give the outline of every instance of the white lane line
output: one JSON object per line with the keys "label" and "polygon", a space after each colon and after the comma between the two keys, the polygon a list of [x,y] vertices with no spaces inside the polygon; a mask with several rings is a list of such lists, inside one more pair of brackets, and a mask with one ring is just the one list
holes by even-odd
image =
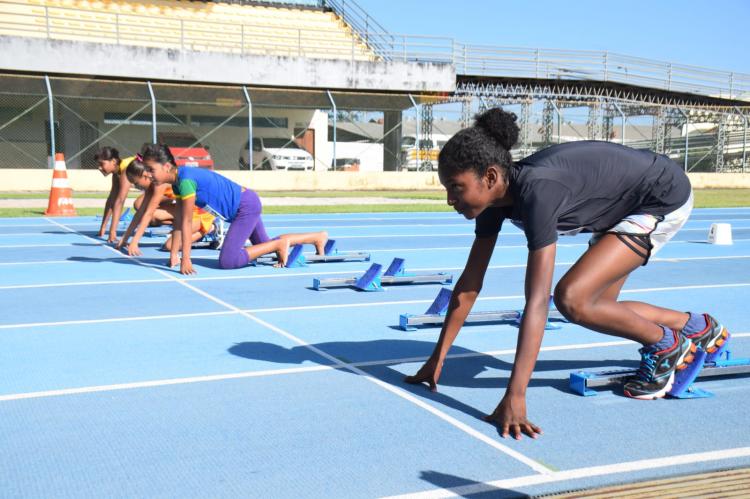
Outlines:
{"label": "white lane line", "polygon": [[23,285],[8,285],[0,286],[0,290],[23,289],[49,288],[54,287],[68,287],[102,285],[125,285],[151,283],[171,283],[171,280],[163,279],[135,279],[131,280],[121,280],[99,281],[85,281],[65,283],[47,283]]}
{"label": "white lane line", "polygon": [[[418,227],[473,226],[473,222],[461,221],[450,223],[421,223],[425,220],[459,220],[457,215],[442,217],[384,218],[362,218],[345,220],[349,222],[376,221],[402,221],[407,222],[402,224],[372,224],[350,225],[332,225],[329,230],[345,228],[366,228],[370,229],[377,228],[400,227]],[[297,231],[310,230],[310,225],[275,225],[276,222],[319,222],[323,223],[341,220],[340,218],[318,219],[280,220],[274,219],[266,215],[267,219],[266,227],[274,230]],[[690,218],[687,224],[700,223],[735,222],[746,222],[749,218],[716,218],[696,219]],[[65,224],[69,227],[98,226],[100,222],[80,222]],[[17,224],[19,225],[0,225],[0,230],[4,227],[39,227],[44,228],[50,226],[46,225]],[[745,213],[737,213],[736,216],[748,215]]]}
{"label": "white lane line", "polygon": [[298,368],[287,368],[250,372],[244,372],[228,374],[199,376],[138,382],[82,387],[74,388],[0,395],[0,402],[60,396],[123,390],[187,384],[259,377],[287,374],[331,370],[330,366],[323,365]]}
{"label": "white lane line", "polygon": [[669,287],[663,287],[643,288],[623,290],[622,289],[621,294],[627,294],[647,292],[676,291],[679,290],[704,289],[719,289],[724,288],[745,287],[750,286],[750,283],[732,283],[730,284],[690,285]]}
{"label": "white lane line", "polygon": [[[440,233],[416,234],[395,234],[359,235],[353,234],[351,235],[345,234],[340,235],[336,234],[331,238],[340,239],[399,238],[441,237],[474,237],[474,230],[466,232]],[[30,233],[18,233],[0,234],[0,238],[5,237],[19,237],[42,236],[48,238],[59,237],[58,233],[46,233],[32,232]],[[525,237],[524,233],[520,231],[510,230],[502,230],[501,235],[505,237],[511,236],[514,237]],[[682,229],[678,232],[708,232],[710,227],[700,228]],[[733,226],[732,230],[741,230],[750,229],[750,226],[746,227],[741,227]],[[340,227],[332,227],[329,232],[334,231]]]}
{"label": "white lane line", "polygon": [[[7,228],[20,228],[18,227],[27,228],[39,228],[46,229],[53,228],[53,224],[0,224],[0,229]],[[68,225],[75,226],[80,226],[99,225],[99,222],[75,222]]]}
{"label": "white lane line", "polygon": [[[283,222],[328,222],[342,220],[349,220],[354,222],[365,221],[392,221],[433,220],[455,220],[460,216],[449,211],[441,215],[431,212],[414,212],[407,215],[396,213],[360,213],[356,214],[346,213],[333,213],[326,216],[321,214],[316,218],[300,217],[272,214],[263,215],[270,223]],[[693,210],[692,216],[743,216],[750,215],[750,208],[740,207],[729,207],[725,208],[697,208]],[[0,228],[7,227],[50,227],[44,223],[24,223],[22,224],[0,224]],[[65,226],[72,227],[77,226],[100,225],[100,220],[85,221],[68,223]],[[41,220],[35,217],[18,218],[23,221]],[[49,219],[44,220],[51,223]]]}
{"label": "white lane line", "polygon": [[[206,277],[192,277],[188,279],[195,281],[209,281],[243,279],[253,279],[287,277],[297,277],[301,275],[310,275],[309,273],[295,272],[290,271],[284,273],[245,275],[214,276]],[[750,255],[726,255],[720,256],[668,257],[655,257],[650,260],[653,262],[675,262],[695,260],[725,260],[750,258]],[[437,251],[460,250],[469,250],[472,246],[445,246],[447,247],[425,248],[371,249],[363,249],[351,250],[372,253],[394,253],[412,251]],[[88,263],[84,260],[79,261],[71,260],[39,260],[27,262],[0,262],[0,265],[48,265],[60,263]],[[316,272],[315,275],[325,275],[348,274],[355,272],[356,271],[338,271]],[[527,264],[492,265],[487,268],[522,268]],[[157,264],[145,263],[141,265],[157,268],[166,268]],[[428,269],[431,270],[451,270],[450,268],[441,267]],[[568,262],[556,262],[555,265],[573,265]],[[216,259],[216,257],[199,256],[203,259]],[[497,245],[496,249],[508,248],[509,246]],[[410,267],[410,270],[428,270],[424,268],[416,268]],[[463,267],[453,267],[454,270],[463,270]],[[668,244],[673,244],[678,241],[673,241]],[[585,243],[579,246],[587,246]]]}
{"label": "white lane line", "polygon": [[[0,330],[7,329],[43,327],[50,327],[81,324],[90,324],[129,321],[154,320],[187,317],[193,317],[215,315],[230,315],[234,312],[211,312],[145,316],[127,317],[100,319],[26,323],[8,324],[0,325]],[[404,300],[356,303],[342,303],[319,305],[276,307],[240,310],[242,312],[250,313],[285,312],[353,308],[358,308],[432,303],[433,299],[423,300]],[[666,292],[696,289],[718,289],[727,288],[750,287],[750,283],[732,283],[730,284],[704,285],[693,285],[669,287],[628,289],[622,290],[620,294],[631,294],[647,292]],[[505,295],[503,296],[479,296],[476,301],[523,300],[525,295]]]}
{"label": "white lane line", "polygon": [[587,467],[549,473],[545,475],[532,475],[461,486],[448,489],[436,489],[420,492],[387,497],[382,499],[429,499],[465,497],[507,489],[513,490],[517,488],[564,481],[626,473],[692,464],[750,457],[750,447],[740,447],[713,451],[678,455],[668,457],[628,461],[606,465]]}
{"label": "white lane line", "polygon": [[[447,227],[467,227],[473,231],[474,225],[472,222],[446,223],[421,223],[417,219],[413,223],[397,224],[376,224],[354,225],[332,225],[326,229],[330,233],[335,234],[337,230],[348,229],[361,229],[378,230],[386,228],[407,228],[412,229],[438,227],[442,228]],[[704,228],[697,229],[708,231],[711,223],[722,222],[747,222],[748,218],[742,218],[738,219],[721,219],[687,220],[691,227],[697,224],[708,224]],[[267,222],[266,229],[272,231],[294,232],[309,231],[311,226],[296,226],[292,225],[286,226],[277,226]],[[332,236],[337,237],[343,238],[352,236]],[[514,231],[512,233],[523,233]],[[692,229],[683,229],[686,230],[694,230]]]}
{"label": "white lane line", "polygon": [[[264,214],[264,219],[271,223],[284,222],[282,223],[295,222],[328,222],[344,220],[353,222],[368,221],[374,221],[378,222],[387,221],[439,220],[456,220],[459,215],[448,212],[442,216],[419,216],[428,212],[414,212],[414,215],[402,216],[390,216],[386,213],[381,216],[371,216],[375,214],[363,214],[369,216],[358,217],[351,214],[333,213],[327,218],[307,218],[303,216],[302,218],[283,218],[284,215]],[[84,221],[65,223],[66,227],[99,226],[101,222],[96,220],[91,221]],[[38,223],[40,224],[0,224],[0,228],[9,227],[33,227],[50,228],[49,224]],[[741,215],[744,213],[739,213],[735,215]]]}
{"label": "white lane line", "polygon": [[[211,301],[243,316],[267,328],[330,361],[341,368],[351,371],[359,375],[365,380],[375,384],[399,397],[412,403],[438,417],[447,423],[528,466],[539,473],[543,474],[552,473],[551,469],[515,450],[478,431],[400,388],[391,385],[323,351],[288,332],[269,323],[196,287],[185,281],[168,274],[162,270],[153,268],[154,271],[172,280]],[[54,221],[49,220],[67,230],[74,231]],[[110,250],[118,253],[116,249],[106,246]]]}
{"label": "white lane line", "polygon": [[28,265],[38,265],[61,264],[66,264],[77,263],[69,260],[52,260],[50,261],[34,261],[12,262],[0,262],[0,266]]}
{"label": "white lane line", "polygon": [[[0,249],[23,248],[32,248],[55,247],[68,247],[75,246],[77,243],[59,243],[57,244],[28,244],[6,245],[0,245]],[[101,244],[94,245],[88,244],[88,246],[101,246]]]}
{"label": "white lane line", "polygon": [[[344,365],[319,365],[312,366],[253,371],[247,371],[235,373],[208,375],[124,383],[91,386],[0,395],[0,402],[82,394],[100,392],[135,389],[240,379],[316,372],[346,369]],[[637,343],[628,340],[611,341],[573,344],[544,347],[540,348],[540,352],[583,350],[633,345]],[[427,360],[427,356],[356,362],[347,364],[356,367],[368,367],[389,366],[423,362]],[[496,357],[507,355],[515,355],[516,349],[505,349],[501,350],[447,355],[447,359],[464,359],[489,356]],[[750,337],[750,333],[732,333],[733,339]]]}
{"label": "white lane line", "polygon": [[0,237],[20,237],[39,236],[43,236],[48,238],[51,237],[59,237],[59,233],[32,232],[31,232],[27,233],[4,233],[0,234]]}
{"label": "white lane line", "polygon": [[[331,239],[387,239],[425,237],[435,237],[460,236],[460,234],[381,234],[377,235],[351,235],[341,236],[331,235]],[[0,245],[0,249],[25,248],[56,248],[80,246],[80,243],[60,243],[58,244],[12,244]],[[471,246],[447,246],[435,248],[403,248],[396,250],[386,248],[368,249],[357,250],[360,251],[368,251],[373,252],[380,251],[384,252],[403,251],[418,251],[466,249],[470,249]],[[584,243],[571,243],[557,242],[557,248],[575,248],[588,246],[588,238]],[[678,241],[672,240],[667,244],[708,244],[704,239],[692,239],[687,241]],[[521,248],[526,249],[526,244],[498,244],[495,248],[504,249]],[[750,238],[733,238],[733,242],[737,243],[750,241]],[[103,243],[97,243],[95,244],[87,244],[87,246],[110,246]],[[500,234],[500,239],[502,242],[504,234]],[[212,257],[201,256],[201,258],[210,258],[217,259]],[[468,236],[474,236],[474,234],[465,234]],[[510,235],[517,235],[515,234],[505,234],[505,236]],[[562,237],[559,241],[565,241]],[[118,252],[117,255],[124,255]]]}
{"label": "white lane line", "polygon": [[206,312],[173,314],[167,314],[148,316],[122,317],[116,318],[93,319],[62,321],[10,324],[0,325],[0,330],[5,329],[30,328],[39,327],[52,327],[72,325],[113,323],[117,322],[142,321],[183,318],[212,316],[227,315],[233,315],[235,312],[223,311]]}
{"label": "white lane line", "polygon": [[[210,281],[268,279],[306,277],[316,277],[334,275],[357,275],[357,270],[317,272],[314,274],[310,272],[286,272],[282,271],[272,274],[237,275],[223,276],[193,277],[181,278],[187,281]],[[79,286],[102,285],[116,285],[166,282],[166,279],[135,279],[133,280],[119,280],[47,283],[15,285],[0,285],[1,290]],[[652,258],[650,262],[676,263],[694,261],[723,260],[750,259],[750,255],[732,255],[730,256],[715,256],[662,258],[658,257]],[[418,272],[463,271],[465,267],[410,267],[408,270]],[[527,264],[502,264],[488,266],[488,270],[513,269],[525,268]],[[572,265],[576,262],[557,261],[554,266],[564,267]],[[157,269],[164,269],[165,267],[155,264],[141,263],[142,266]],[[39,262],[13,262],[9,263],[0,263],[0,265],[10,265],[33,264]],[[80,263],[69,261],[47,262],[48,263]]]}
{"label": "white lane line", "polygon": [[[81,387],[0,395],[0,401],[8,401],[99,392],[164,386],[228,380],[255,377],[261,377],[342,369],[340,365],[321,365],[295,368],[286,368],[225,374],[188,377],[115,384]],[[542,347],[540,351],[578,350],[626,345],[634,343],[627,340],[578,344],[549,347]],[[417,357],[358,362],[350,363],[356,367],[371,367],[387,365],[394,365],[426,361],[428,357]],[[489,352],[477,352],[448,355],[447,359],[454,359],[515,354],[515,349],[508,349]]]}

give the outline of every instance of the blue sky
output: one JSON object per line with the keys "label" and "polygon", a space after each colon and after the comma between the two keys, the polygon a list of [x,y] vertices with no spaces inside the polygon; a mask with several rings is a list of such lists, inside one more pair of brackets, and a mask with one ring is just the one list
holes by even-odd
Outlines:
{"label": "blue sky", "polygon": [[632,56],[750,74],[750,54],[747,31],[750,23],[750,0],[649,0],[561,0],[557,1],[547,0],[357,0],[358,4],[390,32],[396,33],[453,37],[457,42],[508,46],[610,51]]}

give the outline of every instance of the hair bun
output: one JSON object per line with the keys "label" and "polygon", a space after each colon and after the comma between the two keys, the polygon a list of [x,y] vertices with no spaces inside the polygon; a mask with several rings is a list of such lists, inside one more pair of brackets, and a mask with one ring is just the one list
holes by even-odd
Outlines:
{"label": "hair bun", "polygon": [[514,113],[505,111],[499,108],[493,108],[475,116],[475,127],[480,128],[497,141],[504,149],[509,150],[515,145],[518,139],[520,129],[516,123],[517,117]]}

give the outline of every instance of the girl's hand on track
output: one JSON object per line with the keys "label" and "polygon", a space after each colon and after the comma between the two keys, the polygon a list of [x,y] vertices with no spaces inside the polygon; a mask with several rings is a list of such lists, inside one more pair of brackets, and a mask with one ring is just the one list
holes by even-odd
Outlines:
{"label": "girl's hand on track", "polygon": [[180,265],[180,273],[184,275],[190,275],[198,273],[193,268],[191,260],[183,258]]}
{"label": "girl's hand on track", "polygon": [[180,259],[179,255],[173,256],[170,255],[170,260],[169,258],[168,264],[169,268],[173,268],[178,265],[180,264]]}
{"label": "girl's hand on track", "polygon": [[511,435],[517,440],[522,439],[522,434],[526,434],[529,438],[536,438],[543,433],[541,429],[526,418],[526,402],[524,396],[511,396],[506,393],[502,400],[493,413],[483,418],[484,420],[497,426],[500,431],[502,437],[506,438]]}
{"label": "girl's hand on track", "polygon": [[142,256],[142,253],[139,248],[138,244],[135,244],[131,242],[128,246],[127,249],[129,255],[132,256]]}
{"label": "girl's hand on track", "polygon": [[428,383],[430,389],[433,393],[437,391],[437,383],[441,373],[443,362],[431,357],[430,358],[415,375],[405,377],[404,381],[411,384],[415,384]]}

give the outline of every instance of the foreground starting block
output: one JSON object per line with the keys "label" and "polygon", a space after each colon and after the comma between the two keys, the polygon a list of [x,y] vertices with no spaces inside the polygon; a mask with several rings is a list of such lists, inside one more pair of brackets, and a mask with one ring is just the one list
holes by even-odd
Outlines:
{"label": "foreground starting block", "polygon": [[[399,326],[402,330],[409,331],[417,330],[417,326],[429,326],[442,325],[445,319],[445,314],[449,304],[452,291],[447,288],[442,288],[436,298],[424,314],[401,314],[399,320]],[[467,317],[465,324],[474,323],[484,323],[510,321],[519,326],[524,312],[517,310],[509,310],[507,311],[483,311],[471,312]],[[553,319],[566,322],[568,321],[556,310],[550,310],[547,323],[544,329],[549,330],[560,329],[559,325],[552,324],[548,319]]]}
{"label": "foreground starting block", "polygon": [[394,258],[386,271],[382,273],[382,264],[373,264],[362,276],[346,278],[313,279],[313,289],[318,290],[335,287],[352,287],[364,291],[383,291],[382,285],[402,284],[433,283],[447,284],[452,282],[453,276],[446,273],[420,274],[406,273],[403,258]]}
{"label": "foreground starting block", "polygon": [[[303,267],[310,263],[323,263],[353,261],[370,261],[370,253],[353,251],[345,252],[339,252],[336,248],[336,241],[330,238],[326,243],[323,255],[305,255],[302,253],[303,245],[295,245],[291,250],[288,256],[286,266],[288,268]],[[273,263],[277,261],[276,256],[265,256],[257,259],[256,263]]]}
{"label": "foreground starting block", "polygon": [[[689,367],[675,376],[675,381],[672,390],[667,394],[671,397],[680,399],[713,397],[712,393],[693,386],[693,382],[697,379],[722,376],[745,375],[750,374],[750,358],[744,358],[736,359],[732,358],[731,350],[726,349],[714,362],[705,362],[706,354],[703,350],[698,350],[693,361]],[[569,387],[572,392],[584,396],[593,396],[598,394],[593,388],[623,384],[630,377],[634,376],[637,371],[630,369],[622,369],[594,372],[580,371],[570,373]]]}

